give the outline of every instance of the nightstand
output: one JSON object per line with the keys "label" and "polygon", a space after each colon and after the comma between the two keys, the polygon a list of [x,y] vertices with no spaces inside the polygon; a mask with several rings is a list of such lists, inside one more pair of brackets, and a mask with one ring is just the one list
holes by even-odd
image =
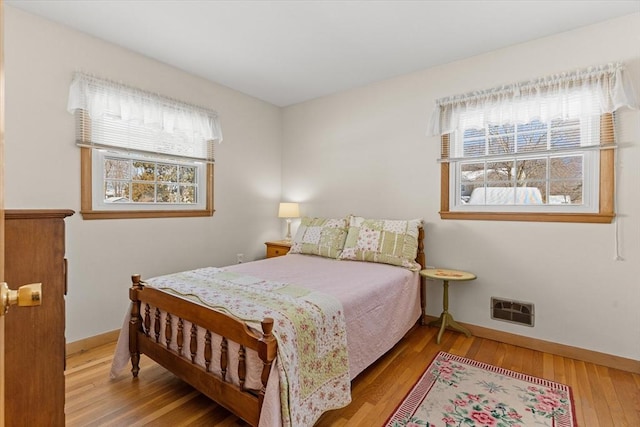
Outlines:
{"label": "nightstand", "polygon": [[276,257],[281,256],[287,254],[291,247],[291,241],[283,240],[277,241],[265,242],[266,248],[266,258]]}

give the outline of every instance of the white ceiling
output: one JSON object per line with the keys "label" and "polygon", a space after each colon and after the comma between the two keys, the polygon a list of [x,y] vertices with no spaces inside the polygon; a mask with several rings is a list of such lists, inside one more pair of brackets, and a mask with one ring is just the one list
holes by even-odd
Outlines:
{"label": "white ceiling", "polygon": [[5,0],[7,4],[58,22],[279,106],[285,106],[523,42],[628,14],[640,12],[640,0],[572,0],[378,1],[234,1],[178,0]]}

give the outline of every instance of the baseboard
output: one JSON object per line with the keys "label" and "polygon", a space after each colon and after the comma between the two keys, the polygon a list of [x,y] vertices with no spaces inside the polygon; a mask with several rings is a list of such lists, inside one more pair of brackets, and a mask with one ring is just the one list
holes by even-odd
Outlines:
{"label": "baseboard", "polygon": [[[517,346],[583,361],[630,372],[640,374],[640,361],[585,349],[523,336],[464,323],[458,322],[465,327],[475,336]],[[425,319],[427,322],[438,319],[438,317],[426,315]]]}
{"label": "baseboard", "polygon": [[113,342],[117,341],[120,331],[120,329],[108,332],[66,344],[66,355],[68,356],[95,348],[105,344],[113,343]]}

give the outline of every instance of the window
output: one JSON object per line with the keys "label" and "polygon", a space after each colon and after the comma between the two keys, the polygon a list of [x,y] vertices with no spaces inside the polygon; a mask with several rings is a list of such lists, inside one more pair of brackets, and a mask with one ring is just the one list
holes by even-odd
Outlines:
{"label": "window", "polygon": [[477,93],[439,100],[432,122],[432,132],[441,135],[441,219],[469,219],[586,222],[611,222],[614,217],[614,110],[623,105],[633,106],[630,93],[625,93],[620,64],[602,67]]}
{"label": "window", "polygon": [[538,120],[520,124],[490,125],[483,129],[469,129],[454,134],[458,140],[454,146],[460,147],[464,160],[452,162],[456,169],[450,178],[451,198],[453,202],[449,209],[456,211],[471,211],[479,209],[489,211],[517,211],[525,207],[529,210],[543,212],[563,212],[568,205],[576,212],[597,212],[595,192],[599,184],[591,178],[598,176],[599,151],[593,150],[581,150],[586,141],[598,141],[599,121],[588,120],[570,119],[556,119],[547,124]]}
{"label": "window", "polygon": [[217,115],[208,110],[83,74],[76,74],[70,89],[69,110],[77,115],[77,143],[81,151],[81,213],[85,219],[197,216],[209,216],[213,214],[213,143],[222,140]]}
{"label": "window", "polygon": [[202,162],[171,160],[105,150],[95,150],[93,157],[93,172],[92,193],[95,197],[92,204],[106,210],[130,210],[132,206],[141,210],[152,210],[160,206],[164,209],[172,210],[187,209],[206,210],[206,165]]}

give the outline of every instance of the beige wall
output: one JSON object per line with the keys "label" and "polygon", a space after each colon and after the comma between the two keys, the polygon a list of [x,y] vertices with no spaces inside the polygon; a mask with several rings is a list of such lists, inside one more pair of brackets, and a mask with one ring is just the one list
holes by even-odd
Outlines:
{"label": "beige wall", "polygon": [[6,89],[6,194],[6,208],[55,208],[80,209],[79,150],[74,144],[74,117],[66,111],[68,89],[74,71],[81,70],[178,99],[212,108],[219,113],[225,141],[216,147],[215,186],[215,215],[209,218],[83,221],[79,213],[67,220],[67,256],[69,260],[69,293],[67,299],[67,341],[71,342],[119,328],[128,305],[128,289],[131,273],[140,273],[145,277],[208,265],[220,266],[236,262],[236,253],[245,253],[245,261],[264,256],[264,241],[281,237],[281,221],[277,219],[277,205],[281,191],[281,112],[279,108],[219,85],[206,81],[150,59],[7,6],[5,35]]}
{"label": "beige wall", "polygon": [[[439,138],[425,135],[435,99],[613,61],[626,61],[636,88],[640,89],[640,15],[636,14],[411,74],[293,106],[284,108],[283,197],[302,202],[303,214],[322,216],[356,214],[374,217],[423,218],[426,223],[427,261],[429,265],[470,270],[479,275],[475,282],[453,284],[450,288],[450,308],[456,319],[467,323],[629,358],[640,359],[640,285],[637,267],[640,263],[640,115],[636,110],[619,113],[621,141],[618,156],[618,221],[619,244],[623,261],[615,261],[616,225],[469,221],[440,220],[438,213],[440,200]],[[492,320],[489,309],[491,296],[535,303],[535,324],[533,328]],[[428,286],[428,313],[435,316],[442,310],[442,285],[431,281]]]}

